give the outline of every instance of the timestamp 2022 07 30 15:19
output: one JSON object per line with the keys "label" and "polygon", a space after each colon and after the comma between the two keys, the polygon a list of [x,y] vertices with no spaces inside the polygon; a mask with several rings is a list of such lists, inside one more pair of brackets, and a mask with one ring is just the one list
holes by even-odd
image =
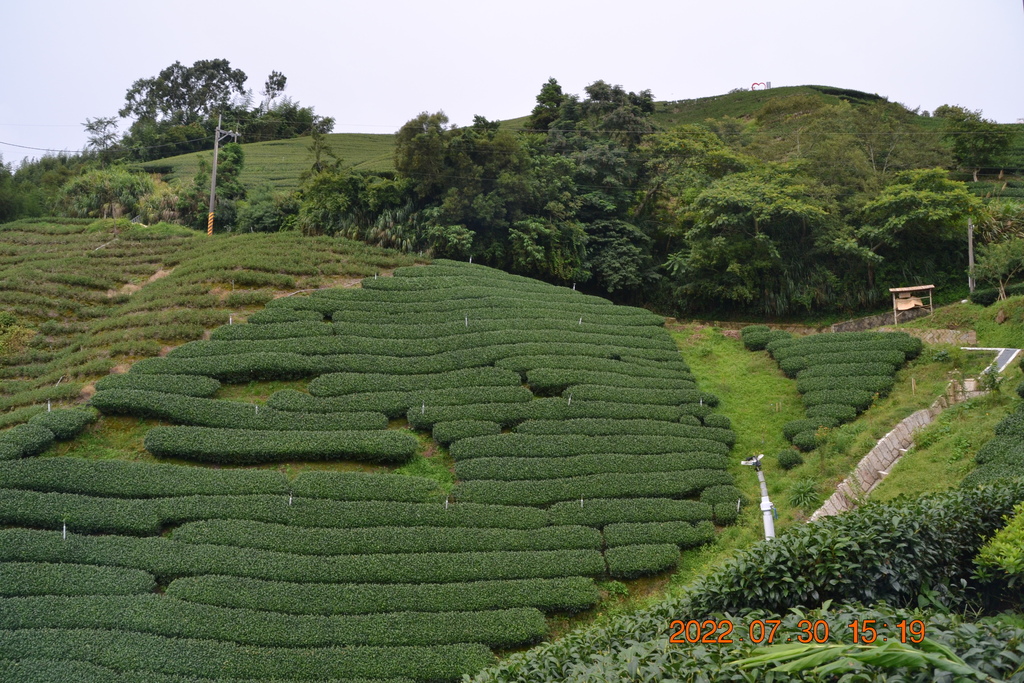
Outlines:
{"label": "timestamp 2022 07 30 15:19", "polygon": [[[681,644],[719,644],[748,643],[769,645],[782,642],[817,643],[828,643],[833,634],[828,621],[807,619],[797,622],[797,631],[787,631],[780,629],[781,619],[755,619],[746,624],[728,619],[680,620],[670,621],[670,643]],[[920,620],[902,620],[893,624],[874,619],[863,619],[844,625],[852,637],[853,644],[869,644],[897,640],[902,643],[921,643],[926,635],[926,624]]]}

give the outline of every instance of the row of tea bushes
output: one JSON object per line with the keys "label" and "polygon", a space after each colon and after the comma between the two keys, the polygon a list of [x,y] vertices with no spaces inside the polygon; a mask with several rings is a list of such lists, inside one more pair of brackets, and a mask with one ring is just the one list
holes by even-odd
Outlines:
{"label": "row of tea bushes", "polygon": [[784,436],[801,450],[813,450],[819,444],[819,428],[831,428],[852,420],[871,405],[876,397],[888,395],[895,383],[895,373],[907,361],[919,355],[923,346],[921,340],[905,333],[881,333],[871,332],[822,334],[796,338],[784,332],[766,332],[766,326],[750,326],[741,331],[746,347],[754,350],[765,348],[787,375],[795,378],[806,409],[807,418],[793,421],[784,426]]}

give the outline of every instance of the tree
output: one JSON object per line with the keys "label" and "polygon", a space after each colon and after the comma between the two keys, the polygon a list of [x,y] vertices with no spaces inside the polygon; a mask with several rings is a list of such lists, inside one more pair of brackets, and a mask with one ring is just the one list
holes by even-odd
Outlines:
{"label": "tree", "polygon": [[177,61],[154,77],[135,81],[125,95],[125,105],[118,113],[123,118],[131,117],[156,121],[169,120],[177,124],[184,125],[208,119],[217,112],[228,108],[233,98],[246,96],[245,84],[247,77],[243,71],[231,68],[228,60],[224,59],[198,60],[189,68]]}
{"label": "tree", "polygon": [[116,117],[98,117],[94,119],[88,117],[83,125],[89,137],[86,148],[98,153],[101,158],[107,157],[107,154],[116,143],[118,135]]}
{"label": "tree", "polygon": [[1006,241],[980,246],[973,274],[980,279],[997,282],[1000,294],[999,299],[1007,299],[1006,287],[1017,274],[1024,272],[1024,239],[1017,238]]}
{"label": "tree", "polygon": [[1012,138],[1011,132],[992,121],[983,118],[981,110],[973,111],[960,106],[942,105],[934,111],[934,116],[944,120],[943,130],[945,139],[950,143],[955,162],[962,168],[970,168],[973,172],[973,180],[977,182],[980,169],[995,163],[998,157],[1008,149]]}
{"label": "tree", "polygon": [[547,131],[551,123],[559,117],[559,111],[566,98],[561,87],[555,78],[549,78],[547,82],[543,85],[540,92],[536,98],[537,103],[531,114],[530,127],[536,131]]}
{"label": "tree", "polygon": [[980,201],[968,192],[962,183],[951,181],[943,169],[920,169],[901,173],[873,200],[864,205],[859,214],[860,225],[834,239],[833,246],[837,251],[858,255],[867,263],[868,288],[875,288],[875,267],[888,259],[909,264],[917,255],[929,258],[956,253],[966,241],[966,218],[979,209]]}
{"label": "tree", "polygon": [[266,80],[262,93],[265,98],[263,108],[269,111],[275,99],[284,92],[286,85],[287,79],[285,75],[273,70]]}
{"label": "tree", "polygon": [[411,179],[416,193],[422,199],[430,196],[443,185],[442,177],[445,171],[445,134],[448,129],[448,117],[442,111],[431,114],[423,112],[402,126],[396,135],[395,156],[395,166],[397,171]]}

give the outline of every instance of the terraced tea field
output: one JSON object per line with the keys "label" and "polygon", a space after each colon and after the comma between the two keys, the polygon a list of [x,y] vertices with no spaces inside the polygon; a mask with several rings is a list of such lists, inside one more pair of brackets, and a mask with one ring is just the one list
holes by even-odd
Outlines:
{"label": "terraced tea field", "polygon": [[[429,266],[398,268],[392,277],[366,277],[361,286],[272,299],[244,324],[229,324],[96,383],[92,404],[110,419],[145,419],[144,446],[153,457],[181,464],[106,461],[64,456],[19,458],[12,448],[0,448],[0,533],[0,678],[20,680],[75,679],[124,681],[245,680],[453,680],[493,663],[492,651],[532,644],[547,634],[546,615],[588,609],[600,599],[595,580],[640,577],[672,568],[683,550],[712,540],[716,527],[735,521],[740,494],[727,470],[734,438],[728,418],[715,413],[716,397],[700,390],[658,315],[479,266],[441,261]],[[290,477],[293,463],[372,463],[374,471],[309,471]],[[237,389],[252,384],[275,387],[265,402],[238,400]],[[393,473],[400,466],[448,475],[432,479]]]}

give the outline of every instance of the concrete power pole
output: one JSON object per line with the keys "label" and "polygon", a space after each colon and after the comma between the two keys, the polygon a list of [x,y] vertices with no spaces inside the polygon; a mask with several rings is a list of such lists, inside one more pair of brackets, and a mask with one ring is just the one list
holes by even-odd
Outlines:
{"label": "concrete power pole", "polygon": [[974,293],[976,285],[974,275],[974,237],[973,239],[974,228],[972,219],[968,217],[968,247],[969,251],[968,256],[969,260],[968,281],[970,293]]}
{"label": "concrete power pole", "polygon": [[210,194],[207,232],[208,236],[212,236],[213,232],[215,199],[216,193],[216,179],[218,159],[219,143],[221,140],[230,136],[236,141],[240,135],[234,131],[222,131],[221,126],[221,117],[219,114],[217,128],[215,134],[215,143],[212,168],[211,173],[211,185]]}

